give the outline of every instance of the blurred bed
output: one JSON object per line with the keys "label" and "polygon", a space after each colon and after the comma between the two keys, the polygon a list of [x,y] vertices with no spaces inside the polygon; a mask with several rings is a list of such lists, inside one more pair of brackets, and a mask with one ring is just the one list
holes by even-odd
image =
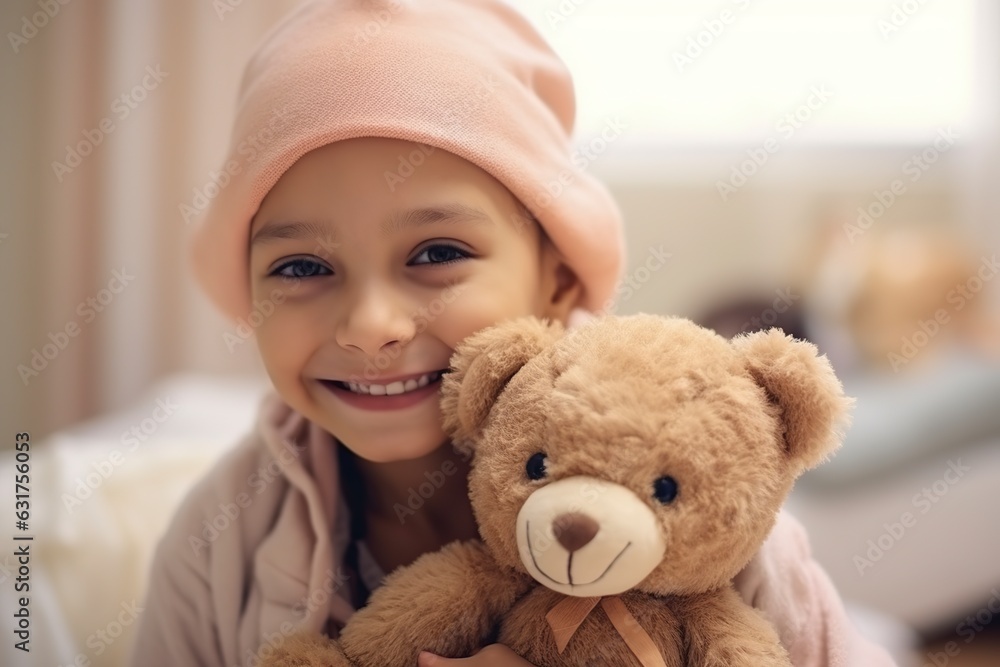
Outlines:
{"label": "blurred bed", "polygon": [[961,619],[985,606],[1000,586],[1000,523],[996,517],[997,491],[1000,486],[1000,360],[986,358],[969,350],[955,349],[921,371],[902,375],[876,373],[844,377],[845,390],[857,399],[853,421],[840,451],[829,463],[805,475],[792,498],[791,509],[809,526],[814,550],[845,596],[882,610],[927,634],[944,633],[959,641]]}
{"label": "blurred bed", "polygon": [[[141,607],[147,569],[157,540],[183,494],[220,454],[252,427],[257,400],[267,388],[258,381],[222,379],[208,376],[176,375],[162,381],[127,409],[81,424],[33,445],[31,464],[32,509],[30,531],[33,535],[31,567],[31,650],[28,655],[14,649],[11,641],[3,642],[0,654],[1,665],[76,665],[123,666]],[[11,577],[16,566],[10,553],[0,558],[0,581]],[[15,598],[0,595],[0,614],[11,619]],[[3,479],[11,479],[10,462],[4,461]],[[1,502],[8,505],[14,500],[6,493]]]}
{"label": "blurred bed", "polygon": [[[989,283],[996,271],[996,259],[946,226],[884,225],[859,238],[845,237],[837,220],[817,232],[816,250],[805,255],[795,291],[803,298],[785,309],[772,310],[771,294],[748,294],[719,300],[698,319],[727,337],[770,324],[814,343],[830,358],[849,395],[858,400],[842,447],[831,461],[802,477],[790,501],[790,508],[808,526],[816,558],[825,566],[844,597],[882,611],[926,635],[967,644],[981,631],[969,635],[962,619],[983,609],[1000,591],[1000,524],[995,517],[996,490],[1000,485],[1000,313]],[[988,608],[981,618],[994,617]]]}

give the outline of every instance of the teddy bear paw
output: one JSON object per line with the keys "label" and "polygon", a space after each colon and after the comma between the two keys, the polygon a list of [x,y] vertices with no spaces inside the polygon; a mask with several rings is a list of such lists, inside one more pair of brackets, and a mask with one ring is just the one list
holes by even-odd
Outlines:
{"label": "teddy bear paw", "polygon": [[270,652],[263,649],[259,651],[261,658],[260,667],[351,667],[350,661],[346,658],[337,642],[323,635],[307,634],[291,635],[279,644],[270,646]]}

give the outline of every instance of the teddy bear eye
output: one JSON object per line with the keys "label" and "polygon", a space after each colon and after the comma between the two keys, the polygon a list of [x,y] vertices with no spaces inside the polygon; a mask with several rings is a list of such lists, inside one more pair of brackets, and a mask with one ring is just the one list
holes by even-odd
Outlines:
{"label": "teddy bear eye", "polygon": [[670,504],[676,497],[679,490],[679,486],[675,479],[670,476],[664,476],[655,480],[653,487],[653,495],[656,500],[663,504]]}
{"label": "teddy bear eye", "polygon": [[532,480],[538,480],[544,478],[547,473],[545,465],[546,457],[544,453],[539,452],[532,455],[528,460],[525,467],[528,478]]}

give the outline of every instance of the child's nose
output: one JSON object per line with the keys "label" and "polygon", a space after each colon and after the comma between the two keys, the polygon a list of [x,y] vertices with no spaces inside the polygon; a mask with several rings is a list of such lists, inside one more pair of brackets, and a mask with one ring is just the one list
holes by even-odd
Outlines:
{"label": "child's nose", "polygon": [[344,318],[337,328],[336,337],[337,343],[343,347],[356,349],[370,356],[375,356],[394,343],[405,344],[411,340],[415,334],[415,322],[410,310],[402,299],[385,289],[369,289],[358,295],[354,303],[349,305]]}

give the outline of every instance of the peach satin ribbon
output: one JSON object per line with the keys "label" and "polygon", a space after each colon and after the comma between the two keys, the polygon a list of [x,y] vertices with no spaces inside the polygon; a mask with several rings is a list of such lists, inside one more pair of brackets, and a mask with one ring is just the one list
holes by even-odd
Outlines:
{"label": "peach satin ribbon", "polygon": [[618,596],[592,597],[574,597],[566,596],[545,615],[556,641],[559,653],[562,653],[577,629],[599,602],[619,634],[639,661],[643,667],[666,667],[664,660],[647,632],[643,629]]}

